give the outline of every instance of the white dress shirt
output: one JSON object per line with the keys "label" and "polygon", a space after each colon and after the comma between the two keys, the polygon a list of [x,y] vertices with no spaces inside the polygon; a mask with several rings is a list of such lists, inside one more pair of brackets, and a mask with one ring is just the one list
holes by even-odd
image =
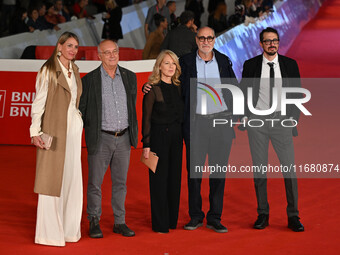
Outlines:
{"label": "white dress shirt", "polygon": [[270,66],[267,64],[270,62],[274,63],[274,72],[275,84],[274,86],[277,90],[277,94],[278,102],[277,107],[275,111],[281,111],[281,99],[282,83],[282,79],[279,62],[278,61],[278,53],[275,58],[271,61],[270,61],[263,56],[262,67],[261,78],[260,83],[259,98],[257,104],[255,108],[259,110],[266,110],[270,108],[269,106],[270,98]]}

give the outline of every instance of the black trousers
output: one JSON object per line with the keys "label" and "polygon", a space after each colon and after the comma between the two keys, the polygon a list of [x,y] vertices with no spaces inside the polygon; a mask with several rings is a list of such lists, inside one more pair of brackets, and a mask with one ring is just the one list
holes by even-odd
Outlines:
{"label": "black trousers", "polygon": [[151,128],[150,145],[150,149],[158,155],[159,159],[155,174],[149,169],[149,177],[150,191],[151,207],[152,229],[157,232],[167,232],[171,229],[175,229],[177,225],[179,207],[181,182],[182,156],[183,143],[181,125],[179,122],[171,125],[156,125],[152,124]]}
{"label": "black trousers", "polygon": [[[202,209],[201,184],[202,180],[202,172],[197,172],[197,167],[203,167],[205,164],[207,154],[208,156],[208,166],[227,166],[233,138],[234,138],[234,132],[233,128],[227,125],[219,125],[215,127],[212,126],[213,120],[214,119],[197,115],[195,121],[191,124],[191,137],[185,137],[187,161],[188,179],[189,211],[190,218],[193,219],[203,220],[205,215]],[[221,172],[214,172],[209,175],[209,196],[210,208],[206,216],[207,222],[220,222],[222,213],[223,205],[225,182],[225,173]]]}

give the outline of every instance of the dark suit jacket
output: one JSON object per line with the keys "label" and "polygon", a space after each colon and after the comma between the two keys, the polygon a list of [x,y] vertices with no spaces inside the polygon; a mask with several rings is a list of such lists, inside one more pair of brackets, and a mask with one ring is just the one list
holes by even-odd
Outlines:
{"label": "dark suit jacket", "polygon": [[[197,90],[197,81],[190,83],[191,78],[197,79],[197,75],[196,60],[197,52],[196,50],[180,58],[181,74],[180,79],[182,87],[182,95],[184,99],[184,112],[183,135],[185,138],[189,138],[190,132],[190,111],[192,119],[194,118],[194,113],[196,112],[197,100],[197,96],[192,95],[190,99],[190,89],[195,94]],[[229,58],[225,55],[214,49],[215,57],[217,61],[222,84],[231,84],[238,85],[234,72],[232,68],[232,64]],[[228,89],[222,89],[222,94],[229,111],[232,113],[232,101],[233,103],[232,95]]]}
{"label": "dark suit jacket", "polygon": [[[246,61],[243,66],[242,79],[241,84],[241,88],[245,96],[245,116],[249,117],[251,114],[247,105],[247,88],[252,86],[253,90],[253,105],[256,106],[259,98],[260,82],[262,67],[263,55],[259,55],[255,57]],[[278,55],[278,62],[279,62],[282,79],[282,87],[301,87],[300,75],[298,66],[295,60],[282,55]],[[300,110],[294,105],[287,105],[287,118],[293,117],[298,122],[300,115]],[[295,93],[287,94],[287,98],[299,98],[302,96]],[[293,135],[297,137],[297,130],[295,126],[293,129]],[[288,79],[293,78],[295,79]]]}
{"label": "dark suit jacket", "polygon": [[[81,111],[85,130],[85,139],[88,150],[88,154],[94,154],[97,152],[100,136],[102,121],[102,94],[101,75],[100,66],[98,68],[84,76],[82,79],[83,87],[83,93],[80,100],[79,109]],[[138,139],[138,130],[136,112],[136,102],[137,88],[136,75],[132,72],[122,67],[118,66],[126,92],[127,98],[128,119],[130,140],[132,146],[136,147]]]}

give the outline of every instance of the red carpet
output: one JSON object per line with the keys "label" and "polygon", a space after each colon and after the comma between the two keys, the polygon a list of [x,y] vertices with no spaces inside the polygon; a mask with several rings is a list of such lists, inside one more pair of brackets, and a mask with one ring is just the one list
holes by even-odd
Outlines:
{"label": "red carpet", "polygon": [[[136,233],[135,237],[127,238],[112,233],[113,218],[110,202],[110,177],[106,176],[103,186],[103,214],[101,222],[104,238],[96,240],[88,237],[88,223],[86,219],[86,195],[84,199],[84,206],[82,226],[82,239],[77,243],[69,243],[63,248],[34,245],[34,239],[37,195],[33,193],[35,161],[35,148],[28,146],[0,146],[0,171],[2,178],[0,189],[0,254],[148,254],[272,254],[339,254],[340,202],[340,179],[299,179],[299,205],[301,220],[306,230],[302,233],[295,233],[288,229],[285,209],[286,205],[283,179],[270,179],[268,183],[268,191],[270,206],[270,226],[264,230],[260,231],[251,228],[256,216],[256,200],[252,179],[226,179],[225,201],[222,222],[230,229],[228,234],[218,234],[204,227],[194,231],[183,231],[183,226],[189,220],[187,198],[186,171],[184,167],[178,229],[166,234],[158,234],[151,231],[151,224],[147,169],[139,161],[141,150],[133,150],[128,179],[128,191],[126,203],[126,222]],[[312,99],[306,106],[314,116],[302,118],[298,136],[295,141],[296,164],[315,163],[328,163],[339,164],[339,109],[338,97],[340,90],[337,86],[310,83],[305,86],[312,92]],[[314,20],[307,24],[292,46],[287,55],[297,60],[303,77],[325,77],[329,78],[340,77],[338,59],[340,59],[340,0],[329,0],[323,6]],[[250,154],[246,134],[238,132],[233,145],[230,163],[237,166],[251,164]],[[202,189],[204,212],[208,210],[208,182],[204,179]],[[87,186],[87,167],[86,150],[83,149],[83,168],[84,192]],[[275,154],[270,150],[271,163],[277,163]]]}

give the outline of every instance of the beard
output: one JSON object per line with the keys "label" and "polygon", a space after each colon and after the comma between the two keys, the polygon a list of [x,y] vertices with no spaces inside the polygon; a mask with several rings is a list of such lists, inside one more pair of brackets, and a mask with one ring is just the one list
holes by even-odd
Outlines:
{"label": "beard", "polygon": [[[276,47],[272,47],[272,49],[275,49],[275,51],[265,51],[268,55],[272,56],[276,54],[277,52],[277,48]],[[267,49],[270,50],[271,48]]]}

